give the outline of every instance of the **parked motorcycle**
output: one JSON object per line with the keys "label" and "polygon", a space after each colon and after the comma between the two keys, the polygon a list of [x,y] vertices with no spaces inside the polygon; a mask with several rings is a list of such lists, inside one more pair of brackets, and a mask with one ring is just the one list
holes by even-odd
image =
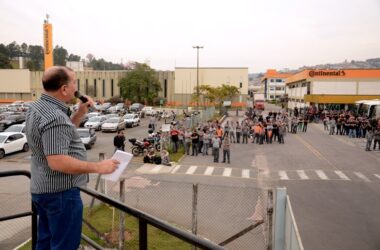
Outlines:
{"label": "parked motorcycle", "polygon": [[153,144],[151,144],[148,140],[144,139],[143,141],[137,140],[136,138],[132,138],[128,141],[132,144],[131,151],[134,156],[144,155],[145,152],[148,151],[153,148]]}

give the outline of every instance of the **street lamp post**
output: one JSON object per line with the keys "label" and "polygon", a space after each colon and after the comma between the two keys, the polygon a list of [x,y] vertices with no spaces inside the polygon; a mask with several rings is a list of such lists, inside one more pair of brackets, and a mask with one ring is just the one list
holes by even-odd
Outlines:
{"label": "street lamp post", "polygon": [[199,49],[201,49],[204,47],[202,46],[193,46],[194,49],[197,49],[197,112],[199,112]]}

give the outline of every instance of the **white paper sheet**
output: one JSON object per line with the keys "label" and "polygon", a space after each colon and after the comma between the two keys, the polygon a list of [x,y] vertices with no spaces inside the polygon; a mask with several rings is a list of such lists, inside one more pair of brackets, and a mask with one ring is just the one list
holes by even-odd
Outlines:
{"label": "white paper sheet", "polygon": [[125,169],[128,165],[133,156],[131,153],[126,152],[118,150],[117,150],[112,157],[112,159],[115,159],[119,161],[120,163],[118,167],[113,173],[109,174],[105,174],[101,176],[101,178],[115,182],[118,181],[121,175]]}

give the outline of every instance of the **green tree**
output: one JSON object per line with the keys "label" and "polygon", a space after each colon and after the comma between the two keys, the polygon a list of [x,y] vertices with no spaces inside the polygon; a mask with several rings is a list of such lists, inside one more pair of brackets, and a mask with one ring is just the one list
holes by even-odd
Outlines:
{"label": "green tree", "polygon": [[132,70],[130,70],[124,78],[120,79],[118,85],[121,89],[122,93],[121,94],[123,98],[131,100],[137,102],[143,102],[145,101],[151,104],[154,98],[158,96],[158,93],[161,89],[161,87],[158,79],[155,70],[151,68],[146,64],[135,63]]}
{"label": "green tree", "polygon": [[57,45],[54,49],[53,52],[53,57],[54,65],[59,65],[64,66],[66,65],[66,61],[68,57],[68,53],[66,49],[62,47]]}
{"label": "green tree", "polygon": [[81,59],[81,57],[77,55],[71,54],[68,56],[68,61],[74,61],[79,62]]}
{"label": "green tree", "polygon": [[9,59],[12,59],[21,55],[22,53],[21,54],[21,49],[19,45],[14,41],[8,45],[7,46],[8,52],[9,50],[9,56],[8,54]]}
{"label": "green tree", "polygon": [[9,52],[7,48],[4,44],[0,44],[0,68],[3,69],[11,69],[12,67],[10,63],[10,60],[8,56],[9,54]]}
{"label": "green tree", "polygon": [[43,53],[44,55],[43,47],[38,45],[30,45],[29,48],[28,48],[30,61],[27,62],[27,68],[32,71],[36,71],[43,70]]}

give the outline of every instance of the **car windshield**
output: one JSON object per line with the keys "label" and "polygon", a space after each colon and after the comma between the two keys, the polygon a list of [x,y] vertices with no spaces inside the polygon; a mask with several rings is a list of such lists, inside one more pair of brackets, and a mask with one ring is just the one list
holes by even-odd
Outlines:
{"label": "car windshield", "polygon": [[7,132],[21,132],[22,130],[22,126],[12,126],[8,128],[4,131]]}
{"label": "car windshield", "polygon": [[119,118],[111,118],[107,120],[106,123],[118,123],[119,122]]}
{"label": "car windshield", "polygon": [[83,131],[78,131],[80,138],[83,138],[90,137],[89,131],[85,130],[81,130]]}
{"label": "car windshield", "polygon": [[89,122],[100,122],[102,118],[100,117],[91,117],[89,120]]}
{"label": "car windshield", "polygon": [[0,143],[4,143],[7,138],[7,136],[1,135],[0,136]]}
{"label": "car windshield", "polygon": [[127,114],[126,116],[125,114],[125,119],[131,119],[135,116],[132,114]]}

